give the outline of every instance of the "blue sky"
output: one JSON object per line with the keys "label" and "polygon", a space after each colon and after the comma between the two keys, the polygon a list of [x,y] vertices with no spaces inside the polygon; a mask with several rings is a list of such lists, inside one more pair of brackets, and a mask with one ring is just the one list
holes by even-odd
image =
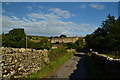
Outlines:
{"label": "blue sky", "polygon": [[0,0],[3,2],[118,2],[120,0]]}
{"label": "blue sky", "polygon": [[2,29],[5,33],[14,28],[24,28],[27,34],[33,35],[48,36],[57,36],[63,34],[67,35],[68,36],[84,36],[91,33],[98,27],[100,27],[101,23],[101,22],[105,20],[107,15],[110,14],[116,17],[117,19],[118,15],[118,3],[116,2],[3,2],[2,7]]}

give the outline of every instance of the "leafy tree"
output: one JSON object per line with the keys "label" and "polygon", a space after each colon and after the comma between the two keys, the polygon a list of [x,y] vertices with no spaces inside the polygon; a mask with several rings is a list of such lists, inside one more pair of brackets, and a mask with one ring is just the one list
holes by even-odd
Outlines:
{"label": "leafy tree", "polygon": [[54,37],[52,36],[49,38],[52,39]]}
{"label": "leafy tree", "polygon": [[75,42],[76,46],[76,50],[79,51],[80,51],[80,49],[84,48],[83,39],[79,39]]}
{"label": "leafy tree", "polygon": [[70,42],[68,43],[67,44],[67,48],[70,49],[76,49],[76,44],[71,42]]}
{"label": "leafy tree", "polygon": [[102,26],[101,24],[102,27],[97,28],[92,34],[88,35],[85,37],[87,44],[88,47],[94,49],[96,51],[119,51],[120,49],[120,44],[119,46],[120,40],[120,26],[119,28],[120,24],[120,17],[116,20],[115,21],[115,17],[110,15],[110,14],[108,15],[106,20],[102,22]]}
{"label": "leafy tree", "polygon": [[17,35],[25,37],[24,36],[26,35],[23,28],[17,28],[19,29],[14,29],[10,31],[9,30],[9,35],[13,35],[16,36]]}
{"label": "leafy tree", "polygon": [[50,49],[52,45],[51,46],[50,40],[49,42],[47,38],[42,38],[40,42],[38,44],[40,49]]}
{"label": "leafy tree", "polygon": [[[16,29],[14,29],[8,32],[10,33],[6,34],[2,34],[2,42],[3,44],[2,45],[6,47],[10,47],[21,48],[21,47],[25,48],[26,46],[26,35],[24,31],[24,29],[20,28]],[[30,41],[29,37],[27,40],[27,48],[42,49],[50,49],[51,48],[51,44],[50,41],[47,40],[49,39],[44,37],[40,39],[42,40],[38,43],[36,43],[32,41]]]}
{"label": "leafy tree", "polygon": [[57,44],[59,44],[59,42],[54,43]]}
{"label": "leafy tree", "polygon": [[67,36],[62,34],[62,35],[59,36],[61,37],[67,37]]}
{"label": "leafy tree", "polygon": [[20,28],[16,29],[14,29],[8,32],[10,33],[6,34],[2,34],[2,42],[3,44],[1,45],[8,47],[25,47],[25,43],[26,43],[25,39],[25,35],[26,35],[24,31],[24,29]]}

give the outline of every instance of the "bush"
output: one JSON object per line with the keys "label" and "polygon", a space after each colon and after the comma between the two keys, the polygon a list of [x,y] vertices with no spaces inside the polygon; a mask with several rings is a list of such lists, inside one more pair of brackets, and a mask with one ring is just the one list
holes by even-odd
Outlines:
{"label": "bush", "polygon": [[[26,35],[24,29],[20,28],[16,29],[14,29],[8,32],[10,33],[6,34],[2,34],[2,46],[7,47],[22,48],[20,47],[25,48],[26,46]],[[42,37],[39,43],[37,43],[29,40],[32,38],[30,37],[31,38],[27,37],[27,48],[42,49],[48,49],[49,50],[50,49],[52,45],[51,44],[49,40],[48,42],[48,38]]]}
{"label": "bush", "polygon": [[79,39],[75,42],[76,46],[76,51],[78,51],[78,52],[83,48],[85,47],[82,39]]}
{"label": "bush", "polygon": [[50,61],[53,61],[67,54],[67,50],[64,48],[56,48],[58,49],[53,49],[49,51],[48,58],[49,56]]}
{"label": "bush", "polygon": [[67,43],[67,48],[70,49],[76,49],[76,46],[78,46],[74,43],[71,42]]}
{"label": "bush", "polygon": [[20,28],[16,29],[14,29],[8,32],[10,33],[6,34],[2,34],[2,46],[9,47],[15,47],[16,49],[16,47],[20,48],[21,47],[25,47],[26,40],[24,39],[26,39],[25,36],[26,35],[24,31],[24,29]]}

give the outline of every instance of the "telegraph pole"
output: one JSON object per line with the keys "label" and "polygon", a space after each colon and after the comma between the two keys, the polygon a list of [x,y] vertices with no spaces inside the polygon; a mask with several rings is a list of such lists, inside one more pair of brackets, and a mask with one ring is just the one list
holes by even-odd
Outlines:
{"label": "telegraph pole", "polygon": [[27,48],[27,32],[26,34],[26,50]]}

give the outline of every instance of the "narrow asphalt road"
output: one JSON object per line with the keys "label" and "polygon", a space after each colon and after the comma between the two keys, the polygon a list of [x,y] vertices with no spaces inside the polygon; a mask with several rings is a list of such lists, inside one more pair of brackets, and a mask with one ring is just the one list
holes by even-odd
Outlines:
{"label": "narrow asphalt road", "polygon": [[86,67],[84,63],[84,53],[78,53],[80,54],[75,54],[72,58],[67,61],[58,69],[50,75],[49,74],[48,78],[88,78],[89,76],[88,72],[87,71]]}

